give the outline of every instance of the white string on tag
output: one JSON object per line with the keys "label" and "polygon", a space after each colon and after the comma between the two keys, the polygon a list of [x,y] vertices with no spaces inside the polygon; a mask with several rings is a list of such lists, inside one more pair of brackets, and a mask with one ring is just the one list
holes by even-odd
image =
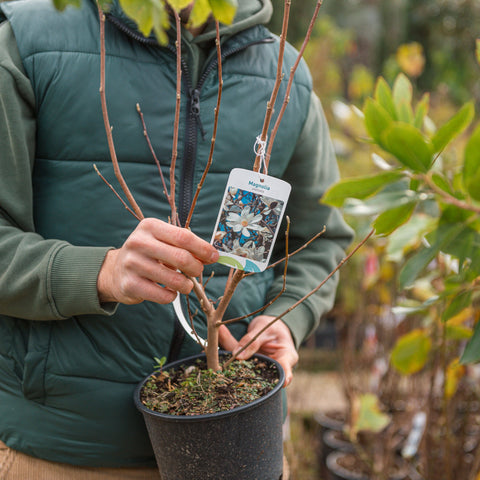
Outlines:
{"label": "white string on tag", "polygon": [[262,142],[261,135],[256,136],[256,141],[253,149],[255,154],[260,157],[261,163],[261,171],[263,166],[263,171],[266,176],[268,173],[267,166],[265,160],[267,141],[268,137],[263,141]]}

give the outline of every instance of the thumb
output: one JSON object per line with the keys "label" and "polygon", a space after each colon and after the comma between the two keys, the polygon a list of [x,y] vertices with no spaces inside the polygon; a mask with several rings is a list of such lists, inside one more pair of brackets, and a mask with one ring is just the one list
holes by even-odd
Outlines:
{"label": "thumb", "polygon": [[225,350],[233,352],[238,346],[238,342],[233,336],[229,330],[225,325],[219,326],[219,342],[221,347]]}

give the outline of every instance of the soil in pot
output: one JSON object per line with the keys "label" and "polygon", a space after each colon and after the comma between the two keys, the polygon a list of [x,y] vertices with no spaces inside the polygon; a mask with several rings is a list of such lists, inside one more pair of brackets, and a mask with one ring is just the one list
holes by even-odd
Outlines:
{"label": "soil in pot", "polygon": [[141,401],[149,410],[172,415],[184,415],[188,416],[210,414],[223,411],[227,411],[250,403],[264,396],[276,386],[279,380],[275,365],[255,357],[247,361],[233,361],[225,371],[217,372],[207,369],[205,358],[199,358],[191,365],[183,365],[175,369],[165,369],[153,374],[143,387],[141,393]]}
{"label": "soil in pot", "polygon": [[[162,480],[281,480],[283,473],[282,402],[283,371],[278,363],[262,355],[256,355],[252,362],[240,362],[232,370],[217,374],[201,369],[202,362],[198,363],[199,358],[205,359],[203,354],[166,365],[162,371],[146,378],[137,388],[135,394],[135,405],[143,414]],[[160,411],[154,411],[142,403],[141,398],[147,404]],[[179,388],[174,387],[174,380],[178,378]],[[263,369],[266,373],[266,379],[261,376]],[[187,387],[183,394],[179,394],[183,387]],[[151,382],[146,391],[144,395],[144,387]]]}

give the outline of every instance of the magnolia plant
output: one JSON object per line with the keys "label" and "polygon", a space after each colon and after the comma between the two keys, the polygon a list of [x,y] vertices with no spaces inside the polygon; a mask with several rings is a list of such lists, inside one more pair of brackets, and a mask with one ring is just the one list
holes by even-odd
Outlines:
{"label": "magnolia plant", "polygon": [[[164,192],[170,207],[169,223],[184,228],[189,228],[198,198],[213,160],[223,85],[222,72],[222,55],[220,43],[219,23],[232,23],[236,10],[236,0],[159,0],[155,1],[137,0],[120,0],[120,4],[126,14],[136,22],[140,31],[147,37],[153,32],[161,44],[167,42],[166,30],[172,17],[176,25],[176,103],[170,167],[169,189],[164,178],[157,158],[151,144],[141,108],[136,106],[143,125],[145,137],[162,179]],[[201,25],[209,18],[214,19],[216,30],[216,47],[218,71],[218,91],[211,142],[209,158],[195,193],[187,219],[182,226],[179,221],[175,199],[175,177],[181,96],[181,12],[186,7],[191,7],[188,26],[194,28]],[[305,248],[324,232],[319,233],[294,252],[288,252],[288,239],[289,219],[287,219],[286,244],[285,258],[266,267],[271,269],[284,261],[283,287],[280,293],[261,308],[240,318],[224,320],[224,315],[237,286],[245,276],[253,274],[239,269],[231,269],[223,294],[220,298],[214,301],[207,296],[202,278],[191,278],[194,293],[197,297],[207,321],[207,342],[201,340],[193,328],[193,314],[189,310],[190,322],[190,332],[205,350],[208,368],[218,371],[222,368],[219,361],[219,337],[228,324],[260,313],[278,299],[285,290],[288,259]],[[263,148],[258,149],[252,171],[267,173],[273,145],[279,126],[290,99],[290,94],[294,76],[312,32],[322,1],[317,0],[312,18],[296,60],[290,71],[283,100],[275,122],[271,128],[273,113],[283,76],[282,70],[291,1],[285,0],[282,30],[280,37],[276,80],[267,105],[261,134],[257,141]],[[109,184],[98,170],[96,171],[122,202],[126,209],[140,221],[145,217],[123,178],[117,157],[108,113],[105,89],[105,12],[109,7],[108,0],[98,0],[98,9],[100,24],[100,87],[101,105],[110,154],[115,174],[127,201]],[[267,223],[279,213],[275,204],[266,196],[259,199],[262,203],[260,210],[253,206],[231,211],[222,221],[234,232],[243,232],[245,237],[259,233],[259,225]],[[240,354],[268,328],[320,289],[373,233],[373,231],[352,250],[320,284],[285,311],[272,320],[253,338],[235,354]],[[248,243],[240,245],[235,239],[223,237],[221,231],[214,241],[222,244],[222,250],[240,253],[239,249],[253,246]],[[267,232],[263,232],[261,240],[253,255],[264,259],[265,249],[271,240]],[[81,0],[53,0],[60,10],[68,4],[76,4]],[[232,204],[237,200],[235,192],[230,192],[232,198],[228,199]],[[235,359],[233,355],[227,364]]]}

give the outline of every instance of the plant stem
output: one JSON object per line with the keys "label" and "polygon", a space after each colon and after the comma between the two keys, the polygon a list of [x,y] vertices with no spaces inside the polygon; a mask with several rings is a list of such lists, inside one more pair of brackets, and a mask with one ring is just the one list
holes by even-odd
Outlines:
{"label": "plant stem", "polygon": [[170,205],[170,196],[169,196],[164,177],[161,167],[160,163],[156,155],[149,137],[146,125],[143,114],[138,103],[136,105],[137,111],[140,117],[143,129],[143,132],[147,142],[148,146],[156,164],[158,169],[162,184],[164,193],[166,195],[167,201]]}
{"label": "plant stem", "polygon": [[125,181],[121,173],[113,141],[112,128],[109,121],[105,90],[105,60],[106,55],[105,50],[105,15],[99,5],[98,9],[100,28],[100,86],[99,90],[101,99],[101,104],[102,112],[106,133],[109,150],[116,178],[119,182],[121,187],[137,218],[141,219],[145,218],[140,208],[136,202]]}
{"label": "plant stem", "polygon": [[364,245],[369,238],[374,234],[375,230],[373,228],[355,247],[347,256],[343,258],[331,272],[327,276],[323,281],[312,290],[282,313],[268,323],[246,344],[241,348],[226,362],[225,367],[229,365],[235,359],[237,355],[244,351],[247,347],[257,340],[260,335],[274,324],[274,323],[282,318],[307,299],[319,290],[357,251],[360,247]]}
{"label": "plant stem", "polygon": [[434,192],[442,197],[445,202],[452,205],[464,210],[471,211],[475,213],[480,215],[480,207],[470,204],[458,199],[446,192],[435,184],[430,175],[426,174],[418,175]]}
{"label": "plant stem", "polygon": [[179,118],[180,114],[181,92],[181,22],[180,17],[177,11],[173,9],[175,18],[177,35],[176,40],[176,100],[173,137],[171,162],[170,167],[170,190],[169,194],[171,213],[171,224],[179,224],[177,214],[175,199],[175,170],[178,151]]}
{"label": "plant stem", "polygon": [[[274,107],[283,77],[282,70],[284,57],[284,53],[290,12],[291,0],[285,0],[284,13],[283,17],[282,30],[280,36],[279,50],[277,68],[276,78],[273,90],[272,91],[270,99],[268,102],[261,135],[261,141],[266,142],[269,127],[273,113]],[[261,162],[261,155],[257,154],[252,171],[258,172],[260,170]]]}
{"label": "plant stem", "polygon": [[121,197],[115,189],[105,178],[98,169],[96,165],[94,164],[93,166],[96,172],[104,182],[112,191],[117,197],[124,206],[126,210],[130,213],[139,221],[141,220],[135,213],[126,203]]}
{"label": "plant stem", "polygon": [[285,111],[290,99],[290,93],[295,73],[301,60],[306,47],[310,39],[316,19],[317,19],[320,8],[322,6],[323,0],[318,0],[305,37],[293,67],[291,69],[283,104],[280,111],[271,134],[270,140],[269,141],[265,159],[266,168],[268,169],[268,167],[275,138]]}

